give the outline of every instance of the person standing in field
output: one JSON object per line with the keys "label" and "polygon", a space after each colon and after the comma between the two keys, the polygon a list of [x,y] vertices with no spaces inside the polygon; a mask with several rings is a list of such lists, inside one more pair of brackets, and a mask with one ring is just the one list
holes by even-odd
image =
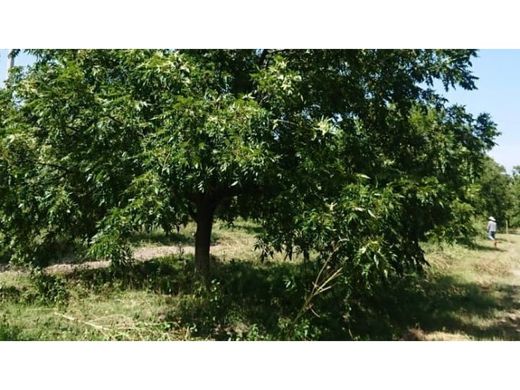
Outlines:
{"label": "person standing in field", "polygon": [[494,247],[497,248],[497,244],[496,235],[497,225],[494,217],[490,216],[488,220],[487,228],[488,238],[494,242]]}

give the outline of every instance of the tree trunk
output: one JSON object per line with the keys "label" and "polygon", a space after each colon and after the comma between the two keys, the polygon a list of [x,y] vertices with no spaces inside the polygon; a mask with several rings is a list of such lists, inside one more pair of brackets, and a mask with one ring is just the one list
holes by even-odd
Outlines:
{"label": "tree trunk", "polygon": [[197,208],[197,216],[196,220],[197,226],[195,237],[195,264],[197,272],[207,280],[209,280],[210,265],[210,247],[213,218],[215,207],[209,202],[201,202]]}

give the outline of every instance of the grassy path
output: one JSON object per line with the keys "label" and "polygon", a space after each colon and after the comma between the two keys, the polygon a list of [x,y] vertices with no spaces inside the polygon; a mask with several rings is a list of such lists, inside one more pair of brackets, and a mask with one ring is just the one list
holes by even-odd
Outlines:
{"label": "grassy path", "polygon": [[430,247],[427,251],[427,256],[432,266],[422,303],[430,311],[418,310],[424,316],[417,318],[417,326],[412,326],[405,338],[420,340],[520,340],[520,235],[500,234],[498,249],[494,249],[490,241],[480,240],[471,248],[460,246],[446,247],[442,249]]}

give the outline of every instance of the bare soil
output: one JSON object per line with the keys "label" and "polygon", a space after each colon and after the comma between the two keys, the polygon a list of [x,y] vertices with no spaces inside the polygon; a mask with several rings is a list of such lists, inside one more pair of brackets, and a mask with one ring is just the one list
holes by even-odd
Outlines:
{"label": "bare soil", "polygon": [[[194,247],[190,246],[168,245],[160,245],[156,246],[148,246],[136,248],[133,254],[133,258],[135,261],[144,262],[159,258],[173,255],[188,254],[194,254]],[[89,261],[80,263],[66,262],[51,265],[45,268],[44,272],[52,274],[68,274],[77,270],[94,269],[105,268],[109,267],[110,263],[109,261],[99,260]],[[219,245],[211,246],[211,253],[217,255],[222,252],[223,247]]]}

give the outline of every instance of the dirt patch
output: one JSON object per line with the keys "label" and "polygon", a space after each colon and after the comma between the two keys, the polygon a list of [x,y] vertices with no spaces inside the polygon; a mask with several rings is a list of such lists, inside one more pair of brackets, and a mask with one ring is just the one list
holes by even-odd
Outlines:
{"label": "dirt patch", "polygon": [[57,264],[46,267],[44,270],[45,273],[54,274],[67,274],[71,273],[75,271],[90,269],[94,269],[105,268],[110,265],[110,261],[91,261],[78,264],[69,264],[65,263],[61,264]]}
{"label": "dirt patch", "polygon": [[[172,255],[187,254],[194,254],[194,247],[190,246],[170,246],[165,245],[161,246],[148,246],[136,248],[133,254],[134,260],[141,262],[149,261],[154,259]],[[97,260],[99,261],[89,261],[77,264],[73,263],[62,263],[49,266],[44,269],[44,272],[51,274],[69,274],[75,271],[105,268],[109,267],[110,263],[109,261]],[[221,245],[216,245],[211,247],[211,254],[219,254],[223,248]]]}
{"label": "dirt patch", "polygon": [[194,254],[194,247],[182,246],[147,246],[138,248],[133,252],[134,259],[141,261],[145,261],[150,260],[156,258],[179,254],[183,253],[188,254]]}

